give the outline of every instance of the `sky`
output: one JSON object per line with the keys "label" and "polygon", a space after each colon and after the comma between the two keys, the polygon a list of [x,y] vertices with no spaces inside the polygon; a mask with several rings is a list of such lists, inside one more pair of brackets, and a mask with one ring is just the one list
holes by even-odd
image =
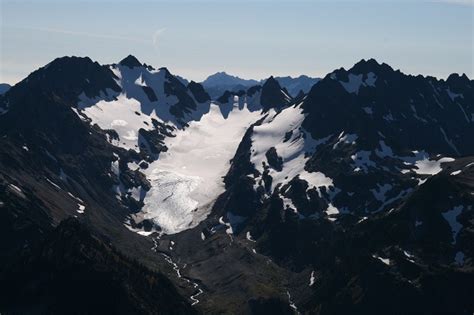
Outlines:
{"label": "sky", "polygon": [[173,73],[200,82],[211,74],[221,70],[245,78],[261,79],[273,75],[297,76],[303,74],[320,77],[340,67],[349,68],[361,59],[374,58],[406,73],[430,75],[445,79],[451,72],[464,73],[474,79],[473,55],[474,51],[473,28],[474,0],[348,0],[344,1],[294,0],[193,0],[119,1],[104,0],[88,1],[66,0],[47,1],[35,0],[0,0],[0,82],[13,84],[25,78],[28,74],[58,57],[67,55],[86,56],[103,64],[116,63],[131,53],[140,60],[157,68],[165,66]]}

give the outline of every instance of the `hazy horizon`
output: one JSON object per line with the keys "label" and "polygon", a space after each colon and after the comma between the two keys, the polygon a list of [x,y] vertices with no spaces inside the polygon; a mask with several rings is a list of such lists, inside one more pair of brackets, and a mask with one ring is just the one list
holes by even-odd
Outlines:
{"label": "hazy horizon", "polygon": [[38,68],[58,57],[67,55],[86,56],[102,64],[117,63],[129,54],[156,68],[167,67],[172,72],[189,80],[202,81],[209,75],[222,71],[246,79],[265,79],[271,75],[296,77],[303,74],[312,77],[321,77],[340,67],[349,68],[360,60],[374,58],[406,73],[428,75],[444,79],[451,73],[464,73],[473,79],[473,2],[469,0],[424,1],[420,0],[390,1],[312,1],[201,1],[145,1],[134,3],[129,1],[113,2],[104,0],[96,2],[74,1],[2,1],[0,7],[1,19],[0,82],[14,84]]}

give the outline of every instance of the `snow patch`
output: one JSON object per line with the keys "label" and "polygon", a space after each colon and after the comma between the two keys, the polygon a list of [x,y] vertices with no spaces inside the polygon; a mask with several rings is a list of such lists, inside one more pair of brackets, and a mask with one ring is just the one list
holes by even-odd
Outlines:
{"label": "snow patch", "polygon": [[56,189],[61,190],[61,188],[56,184],[52,181],[50,179],[46,178],[46,179],[50,184],[56,188]]}
{"label": "snow patch", "polygon": [[379,260],[384,263],[384,264],[389,266],[391,263],[390,259],[388,258],[384,258],[374,254],[373,256],[372,254],[372,257]]}
{"label": "snow patch", "polygon": [[249,232],[251,231],[247,231],[246,235],[246,239],[252,242],[256,242],[252,237],[251,233]]}
{"label": "snow patch", "polygon": [[461,205],[459,205],[441,214],[444,218],[449,224],[451,228],[452,234],[453,239],[452,244],[456,244],[456,238],[459,232],[463,226],[457,220],[457,218],[461,213],[464,207]]}
{"label": "snow patch", "polygon": [[326,210],[327,211],[325,211],[328,216],[335,215],[339,214],[339,210],[330,203],[329,204]]}
{"label": "snow patch", "polygon": [[22,193],[22,190],[17,186],[13,184],[10,184],[8,185],[16,191],[20,193]]}
{"label": "snow patch", "polygon": [[369,168],[372,167],[376,167],[376,164],[370,158],[372,152],[363,150],[356,152],[353,156],[352,154],[351,158],[354,162],[354,167],[357,169],[362,170],[365,172],[363,173],[368,173]]}
{"label": "snow patch", "polygon": [[455,256],[455,260],[456,264],[460,266],[464,265],[464,258],[465,256],[463,252],[459,251],[458,251]]}
{"label": "snow patch", "polygon": [[420,160],[415,163],[415,166],[418,168],[414,170],[417,174],[428,175],[435,175],[439,173],[442,169],[441,167],[441,163],[450,162],[454,161],[454,158],[445,157],[438,160],[430,160],[427,158]]}
{"label": "snow patch", "polygon": [[355,134],[344,134],[344,131],[339,135],[338,140],[333,146],[333,149],[335,149],[342,143],[350,144],[355,145],[358,138],[359,137]]}
{"label": "snow patch", "polygon": [[140,102],[132,98],[128,98],[123,92],[116,99],[111,101],[101,100],[93,106],[87,107],[83,109],[83,113],[91,120],[91,124],[96,124],[103,130],[112,129],[117,132],[119,139],[108,139],[113,145],[127,149],[131,149],[139,152],[139,129],[151,130],[153,127],[152,118],[161,121],[154,112],[149,115],[141,114],[137,116],[136,112],[142,112]]}
{"label": "snow patch", "polygon": [[359,90],[361,86],[367,86],[374,87],[377,79],[376,75],[372,72],[367,73],[367,77],[364,81],[363,78],[363,74],[359,74],[357,75],[350,73],[348,75],[348,81],[339,81],[340,84],[345,88],[347,92],[352,93],[358,94]]}
{"label": "snow patch", "polygon": [[73,193],[68,192],[68,195],[72,198],[76,200],[77,202],[82,204],[83,203],[84,203],[81,199],[72,194]]}
{"label": "snow patch", "polygon": [[78,207],[77,212],[81,214],[84,214],[85,206],[81,204],[78,204]]}
{"label": "snow patch", "polygon": [[294,302],[293,302],[289,291],[287,290],[288,302],[290,307],[298,314],[300,314],[297,308],[297,307]]}
{"label": "snow patch", "polygon": [[314,273],[314,271],[312,271],[310,277],[309,286],[311,287],[315,284],[316,280]]}

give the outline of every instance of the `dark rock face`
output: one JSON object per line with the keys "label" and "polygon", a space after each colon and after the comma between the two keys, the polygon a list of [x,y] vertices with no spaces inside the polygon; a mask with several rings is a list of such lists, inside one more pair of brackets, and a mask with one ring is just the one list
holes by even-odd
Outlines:
{"label": "dark rock face", "polygon": [[257,171],[255,170],[253,165],[250,161],[251,138],[253,131],[253,127],[260,124],[264,119],[264,117],[251,126],[247,130],[242,140],[237,149],[236,153],[231,161],[232,163],[228,172],[224,178],[224,182],[227,189],[235,184],[236,180],[240,177],[244,177],[249,174],[252,174]]}
{"label": "dark rock face", "polygon": [[294,310],[289,306],[287,302],[280,299],[274,298],[267,298],[269,299],[261,298],[253,299],[249,300],[249,304],[251,309],[251,314],[286,314],[291,315],[289,314],[294,314]]}
{"label": "dark rock face", "polygon": [[142,139],[141,144],[141,149],[148,153],[148,155],[157,155],[161,152],[166,152],[168,149],[164,143],[165,137],[174,137],[173,132],[175,128],[169,125],[159,122],[155,119],[151,119],[154,127],[154,129],[152,130],[139,129],[139,139]]}
{"label": "dark rock face", "polygon": [[282,194],[285,197],[290,199],[295,207],[298,209],[298,212],[307,217],[313,215],[322,216],[325,209],[327,209],[328,205],[327,201],[324,198],[320,197],[316,189],[308,189],[308,185],[307,182],[298,178],[294,178],[286,185],[281,188]]}
{"label": "dark rock face", "polygon": [[185,85],[179,80],[176,77],[172,76],[166,68],[162,68],[166,73],[166,79],[164,89],[165,94],[170,95],[174,95],[178,98],[178,103],[170,107],[170,113],[172,114],[180,120],[184,122],[185,114],[190,114],[192,111],[197,109],[197,106],[192,97],[187,93],[187,89]]}
{"label": "dark rock face", "polygon": [[282,169],[283,161],[282,159],[278,154],[275,148],[276,147],[271,147],[265,154],[269,165],[273,168],[278,171],[281,171]]}
{"label": "dark rock face", "polygon": [[146,86],[142,86],[143,91],[144,91],[148,98],[150,102],[156,102],[158,99],[154,91],[150,87]]}
{"label": "dark rock face", "polygon": [[132,55],[129,55],[118,63],[121,65],[126,66],[130,68],[139,67],[145,66],[139,62],[137,58]]}
{"label": "dark rock face", "polygon": [[[28,95],[28,91],[32,89],[37,91],[49,97],[54,97],[59,98],[70,106],[75,106],[78,100],[78,96],[82,93],[87,97],[92,98],[98,96],[100,92],[109,89],[116,92],[120,92],[120,88],[115,81],[113,72],[105,66],[100,65],[87,57],[83,58],[77,57],[62,57],[54,60],[47,65],[33,72],[24,80],[15,85],[8,93],[8,98],[19,101]],[[0,97],[0,103],[5,102]]]}
{"label": "dark rock face", "polygon": [[281,87],[277,80],[272,77],[268,78],[262,87],[261,98],[261,104],[264,111],[268,111],[271,108],[279,109],[289,104],[290,98],[283,92]]}
{"label": "dark rock face", "polygon": [[162,275],[151,271],[134,261],[129,259],[97,237],[90,234],[89,230],[75,219],[68,219],[60,224],[41,244],[25,257],[19,258],[16,264],[9,266],[0,273],[1,310],[8,313],[25,312],[58,314],[71,312],[100,313],[169,314],[191,314],[196,313],[191,307],[178,293],[169,280]]}
{"label": "dark rock face", "polygon": [[304,93],[301,89],[295,97],[294,100],[295,103],[299,103],[299,102],[303,101],[304,97],[305,99],[306,93]]}
{"label": "dark rock face", "polygon": [[210,96],[209,95],[205,90],[202,85],[193,81],[191,81],[187,86],[195,98],[199,103],[203,103],[211,100]]}
{"label": "dark rock face", "polygon": [[[396,141],[396,145],[413,150],[423,150],[456,156],[473,153],[473,139],[469,135],[474,131],[471,117],[467,113],[473,112],[474,86],[467,78],[463,79],[437,80],[431,77],[409,76],[394,70],[385,64],[380,65],[374,59],[367,61],[361,61],[348,71],[341,69],[327,76],[312,88],[304,103],[304,110],[308,115],[303,126],[312,133],[313,137],[320,138],[343,131],[358,134],[367,144],[374,145],[379,138],[378,131],[387,138]],[[357,90],[349,94],[341,83],[357,86],[362,82]]]}
{"label": "dark rock face", "polygon": [[258,85],[252,86],[248,89],[232,90],[227,90],[216,100],[224,110],[223,113],[225,118],[228,111],[232,110],[232,105],[237,104],[240,108],[244,108],[245,104],[250,111],[261,111],[266,112],[272,108],[278,111],[279,110],[289,105],[294,103],[292,99],[288,94],[284,88],[282,89],[277,81],[272,77],[265,81],[264,86]]}
{"label": "dark rock face", "polygon": [[5,93],[12,87],[8,84],[4,83],[0,83],[0,95]]}
{"label": "dark rock face", "polygon": [[229,101],[229,99],[232,95],[233,94],[229,91],[225,91],[223,95],[222,95],[217,99],[217,103],[218,102],[222,104],[224,103],[228,103]]}
{"label": "dark rock face", "polygon": [[217,97],[217,102],[221,104],[232,102],[232,101],[231,97],[235,95],[240,97],[244,95],[245,95],[246,92],[243,90],[241,90],[233,92],[226,90],[218,99]]}
{"label": "dark rock face", "polygon": [[263,86],[257,85],[252,87],[247,90],[247,94],[250,98],[251,97],[256,93],[261,91],[262,87]]}

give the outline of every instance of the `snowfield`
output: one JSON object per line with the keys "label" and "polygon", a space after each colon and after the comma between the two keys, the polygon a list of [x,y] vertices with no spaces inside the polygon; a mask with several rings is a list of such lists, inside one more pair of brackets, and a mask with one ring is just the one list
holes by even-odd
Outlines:
{"label": "snowfield", "polygon": [[84,108],[83,112],[87,117],[91,119],[93,124],[96,124],[103,129],[114,129],[117,133],[120,139],[108,139],[112,144],[127,149],[131,149],[139,152],[139,141],[138,132],[140,128],[147,130],[153,129],[152,118],[159,120],[154,112],[149,115],[141,114],[141,104],[135,99],[129,98],[124,94],[120,94],[116,100],[111,101],[103,100],[92,106]]}
{"label": "snowfield", "polygon": [[[332,179],[327,177],[322,172],[307,172],[304,167],[308,158],[305,154],[314,151],[318,145],[324,143],[327,139],[314,140],[301,126],[305,117],[299,104],[298,106],[289,107],[278,113],[273,113],[259,126],[255,126],[252,138],[252,146],[251,161],[260,173],[264,172],[263,164],[267,163],[266,153],[270,148],[274,147],[279,157],[281,157],[283,163],[282,170],[278,171],[271,169],[269,174],[273,179],[271,189],[272,190],[279,184],[285,184],[298,175],[302,179],[307,181],[310,187],[318,187],[323,186],[328,187],[333,185]],[[290,130],[291,135],[285,142],[285,137]]]}
{"label": "snowfield", "polygon": [[[133,198],[144,202],[143,210],[132,218],[137,222],[146,219],[152,220],[161,227],[163,233],[172,234],[195,226],[206,217],[214,201],[224,190],[223,177],[229,168],[229,164],[247,128],[261,116],[261,108],[253,103],[258,102],[259,95],[254,95],[247,107],[247,99],[241,100],[236,95],[231,103],[220,106],[208,103],[199,104],[198,109],[186,117],[190,125],[184,128],[170,112],[170,107],[178,102],[177,96],[165,94],[164,84],[169,81],[170,74],[166,69],[152,70],[141,67],[130,68],[114,64],[111,68],[117,78],[117,83],[122,89],[121,93],[107,91],[93,100],[81,95],[76,112],[83,120],[85,115],[92,124],[96,124],[102,129],[115,131],[120,139],[109,137],[109,142],[118,147],[139,152],[142,138],[139,134],[140,129],[150,130],[154,129],[152,119],[166,123],[175,129],[175,137],[169,137],[164,140],[169,151],[161,153],[158,159],[151,163],[146,170],[142,170],[151,184],[151,190],[146,192],[140,187],[127,190],[121,183],[114,188],[118,196],[129,193]],[[151,88],[156,96],[156,100],[150,100],[143,87]],[[118,160],[112,164],[112,172],[119,176]]]}
{"label": "snowfield", "polygon": [[156,161],[144,172],[151,183],[152,188],[145,197],[142,212],[144,219],[151,219],[159,225],[165,234],[173,234],[193,227],[206,218],[214,201],[224,190],[223,178],[228,170],[232,158],[247,128],[260,117],[260,112],[248,110],[246,106],[239,110],[236,103],[226,120],[217,105],[211,104],[210,111],[202,117],[200,121],[192,121],[187,129],[177,131],[175,138],[166,138],[165,143],[169,150],[160,154],[160,158]]}

